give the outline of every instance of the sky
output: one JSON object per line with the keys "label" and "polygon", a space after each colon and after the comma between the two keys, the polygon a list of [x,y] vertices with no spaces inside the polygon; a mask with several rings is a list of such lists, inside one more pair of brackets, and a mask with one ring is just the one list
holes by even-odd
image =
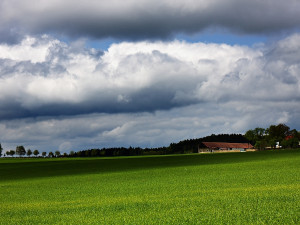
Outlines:
{"label": "sky", "polygon": [[154,147],[167,146],[173,142],[220,133],[243,133],[256,127],[268,127],[272,124],[285,123],[293,129],[300,129],[300,2],[296,0],[151,0],[87,0],[39,0],[0,0],[0,141],[4,150],[15,149],[17,145],[24,145],[26,149],[65,152],[104,147]]}

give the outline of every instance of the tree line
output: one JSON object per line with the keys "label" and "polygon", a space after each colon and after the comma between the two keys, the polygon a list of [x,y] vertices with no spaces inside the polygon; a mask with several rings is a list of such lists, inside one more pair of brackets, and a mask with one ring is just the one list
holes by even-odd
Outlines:
{"label": "tree line", "polygon": [[[14,155],[18,155],[20,157],[24,157],[26,155],[27,157],[31,157],[32,155],[36,157],[38,157],[40,154],[39,150],[35,150],[33,151],[30,149],[29,149],[26,151],[24,146],[18,146],[17,145],[16,150],[12,150],[6,151],[6,152],[5,156],[9,156],[13,157]],[[45,156],[52,157],[57,157],[61,156],[60,150],[59,152],[58,150],[54,152],[54,153],[50,151],[49,153],[45,152],[42,152],[41,155],[43,157],[47,157]],[[66,157],[69,154],[65,154]],[[0,148],[0,149],[4,150],[1,148]],[[0,145],[1,147],[1,143]],[[0,155],[1,157],[1,153]],[[2,154],[2,151],[1,152]]]}
{"label": "tree line", "polygon": [[15,150],[11,150],[6,152],[6,156],[12,156],[17,155],[20,157],[28,156],[27,157],[35,156],[50,157],[98,157],[121,156],[127,156],[150,155],[156,155],[177,154],[194,153],[198,152],[198,148],[204,147],[202,142],[208,141],[231,142],[235,142],[246,143],[249,141],[241,134],[221,134],[217,135],[213,134],[203,138],[185,140],[177,143],[172,143],[167,147],[148,148],[132,147],[127,148],[123,147],[107,148],[101,148],[76,151],[70,151],[69,154],[65,153],[61,154],[60,151],[50,152],[49,153],[45,152],[40,153],[37,149],[33,151],[29,149],[26,152],[24,146],[17,146]]}
{"label": "tree line", "polygon": [[262,128],[258,127],[252,130],[248,130],[244,135],[250,142],[256,148],[262,150],[268,147],[271,148],[295,148],[299,147],[300,134],[296,129],[292,129],[292,131],[287,125],[283,124],[280,124],[276,125],[271,125],[270,127],[266,128]]}
{"label": "tree line", "polygon": [[[279,147],[286,148],[294,148],[299,147],[300,134],[296,129],[291,130],[286,124],[279,124],[277,125],[272,125],[268,128],[262,128],[258,127],[247,131],[244,135],[240,134],[220,134],[216,135],[214,134],[201,138],[184,140],[177,143],[172,143],[167,147],[149,148],[131,147],[127,148],[123,147],[109,148],[101,148],[76,151],[70,151],[70,153],[62,153],[59,151],[42,152],[41,155],[38,150],[31,151],[29,148],[26,152],[24,146],[17,146],[15,150],[6,151],[6,156],[12,156],[17,155],[20,157],[25,156],[29,157],[33,156],[52,157],[97,157],[120,156],[156,155],[174,154],[197,153],[199,148],[205,148],[202,142],[218,142],[241,143],[251,143],[256,149],[262,150],[268,147],[273,148]],[[0,142],[0,157],[2,154],[2,147]]]}

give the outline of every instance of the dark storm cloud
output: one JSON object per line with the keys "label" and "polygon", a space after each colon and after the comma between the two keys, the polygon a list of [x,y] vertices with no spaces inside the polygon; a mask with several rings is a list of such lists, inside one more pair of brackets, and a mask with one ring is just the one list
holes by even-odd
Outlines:
{"label": "dark storm cloud", "polygon": [[300,28],[300,2],[296,0],[281,1],[281,0],[266,1],[256,0],[251,1],[245,0],[228,0],[176,1],[172,0],[157,1],[138,0],[124,1],[119,0],[109,1],[84,1],[80,0],[54,1],[37,1],[28,0],[24,1],[18,0],[12,1],[2,1],[0,4],[0,25],[1,42],[14,43],[19,40],[20,35],[52,33],[50,34],[66,35],[70,37],[86,37],[103,38],[110,37],[135,40],[138,39],[153,39],[167,38],[177,33],[194,33],[210,27],[217,27],[224,28],[238,32],[250,34],[270,33],[283,30],[296,29]]}

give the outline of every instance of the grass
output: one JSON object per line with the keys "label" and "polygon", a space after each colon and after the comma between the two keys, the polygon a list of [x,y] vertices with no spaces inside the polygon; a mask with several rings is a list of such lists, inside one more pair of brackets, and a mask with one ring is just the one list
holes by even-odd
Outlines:
{"label": "grass", "polygon": [[281,150],[274,151],[239,153],[201,154],[161,156],[104,158],[48,159],[0,159],[0,224],[300,224],[300,150]]}

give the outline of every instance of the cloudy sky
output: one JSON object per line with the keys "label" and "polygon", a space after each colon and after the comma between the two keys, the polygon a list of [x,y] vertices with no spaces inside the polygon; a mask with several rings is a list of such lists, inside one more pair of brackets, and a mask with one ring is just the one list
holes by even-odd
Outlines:
{"label": "cloudy sky", "polygon": [[167,146],[172,142],[220,133],[243,133],[258,126],[267,127],[272,124],[284,123],[293,128],[300,130],[300,2],[296,0],[151,0],[88,0],[39,0],[0,0],[0,141],[5,150],[14,149],[18,145],[42,151],[63,151],[108,147],[131,146],[150,147]]}

